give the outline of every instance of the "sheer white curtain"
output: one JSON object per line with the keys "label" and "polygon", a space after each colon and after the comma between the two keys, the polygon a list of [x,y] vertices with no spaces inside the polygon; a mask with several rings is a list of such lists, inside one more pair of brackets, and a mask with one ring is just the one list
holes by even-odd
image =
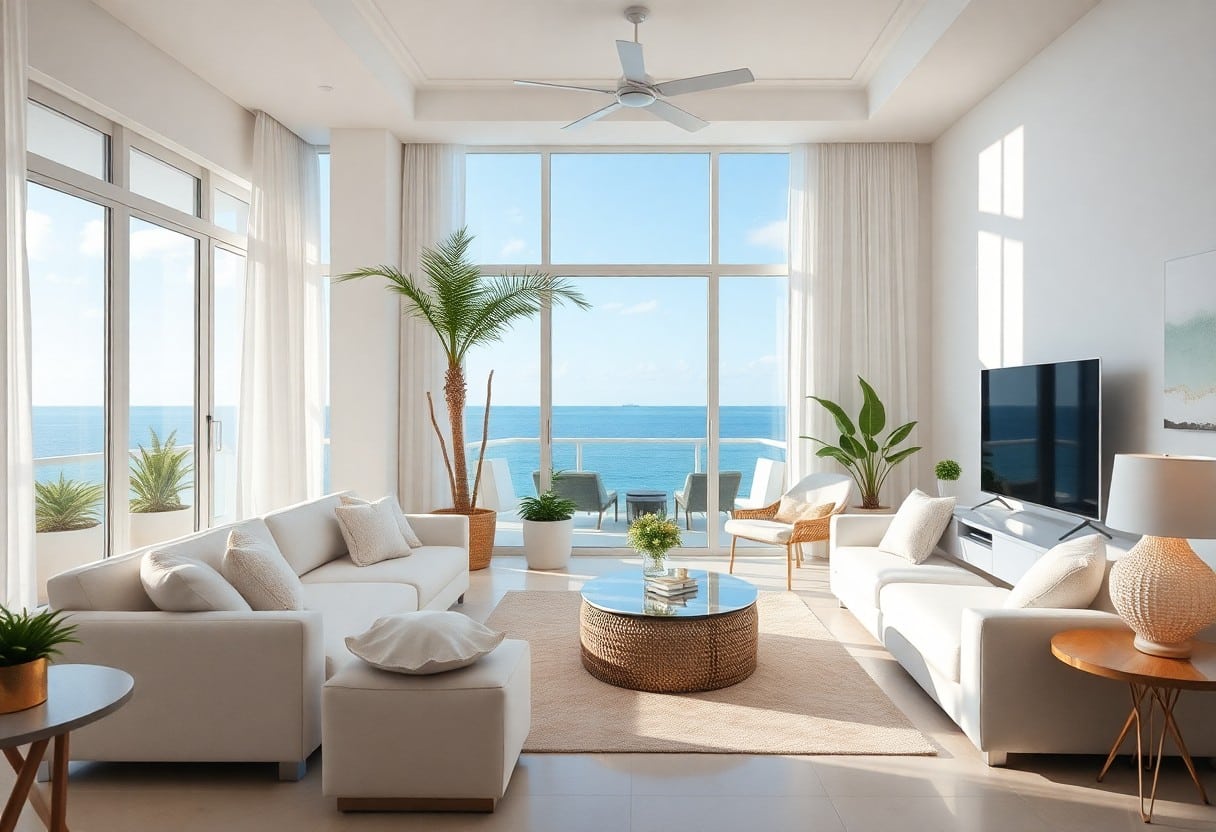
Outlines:
{"label": "sheer white curtain", "polygon": [[316,150],[265,113],[256,113],[253,174],[246,281],[238,450],[238,512],[246,518],[320,493],[322,478],[323,404],[322,281],[319,268],[320,253],[318,160]]}
{"label": "sheer white curtain", "polygon": [[[445,365],[435,334],[427,325],[406,315],[402,320],[400,344],[400,368],[398,497],[405,511],[427,511],[452,504],[449,485],[427,409],[426,392],[431,391],[436,401],[436,415],[442,428],[446,422],[442,391]],[[422,249],[433,245],[462,225],[464,213],[464,150],[461,146],[437,144],[408,144],[403,147],[402,271],[419,277],[419,256]]]}
{"label": "sheer white curtain", "polygon": [[[853,415],[860,405],[859,374],[872,384],[887,407],[889,427],[917,417],[917,348],[918,182],[914,144],[868,143],[795,147],[791,158],[790,323],[791,351],[790,428],[790,479],[817,470],[834,470],[836,463],[814,457],[816,444],[796,438],[800,433],[830,440],[839,435],[830,416],[816,403],[804,397],[813,394],[840,402]],[[895,468],[883,491],[883,504],[899,503],[914,485],[913,465],[906,463]]]}
{"label": "sheer white curtain", "polygon": [[0,561],[4,574],[4,603],[11,608],[32,607],[36,601],[31,382],[30,294],[25,248],[26,176],[27,9],[25,0],[4,0],[0,5],[0,123],[3,129],[0,156],[3,166],[3,200],[0,204],[0,263],[3,269],[4,289],[0,302],[0,369],[4,399],[0,419],[5,437],[0,449],[0,491],[0,525],[4,533],[4,554]]}

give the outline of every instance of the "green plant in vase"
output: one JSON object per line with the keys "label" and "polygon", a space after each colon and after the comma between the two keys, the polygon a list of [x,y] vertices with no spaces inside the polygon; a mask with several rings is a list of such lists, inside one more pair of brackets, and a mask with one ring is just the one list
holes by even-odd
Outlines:
{"label": "green plant in vase", "polygon": [[35,483],[35,508],[36,532],[43,533],[84,530],[99,525],[101,521],[100,508],[104,494],[103,487],[99,484],[65,478],[61,471],[58,480]]}
{"label": "green plant in vase", "polygon": [[134,496],[130,500],[131,511],[138,513],[153,513],[175,511],[187,508],[180,496],[189,485],[193,469],[188,460],[190,453],[189,449],[179,449],[176,445],[176,431],[170,432],[163,443],[154,428],[150,428],[151,440],[148,448],[140,444],[138,452],[131,453],[132,462],[130,484]]}
{"label": "green plant in vase", "polygon": [[934,467],[935,476],[938,482],[938,490],[939,496],[955,496],[956,484],[962,473],[961,467],[957,461],[950,459],[944,459],[937,462]]}
{"label": "green plant in vase", "polygon": [[627,534],[627,544],[643,557],[643,576],[652,577],[666,574],[665,558],[668,551],[681,545],[681,536],[678,524],[664,516],[656,514],[644,514],[630,524]]}
{"label": "green plant in vase", "polygon": [[39,705],[47,700],[47,664],[53,657],[61,654],[60,647],[65,644],[80,642],[75,636],[76,626],[65,622],[63,612],[47,610],[14,612],[5,607],[0,607],[0,713],[11,713]]}

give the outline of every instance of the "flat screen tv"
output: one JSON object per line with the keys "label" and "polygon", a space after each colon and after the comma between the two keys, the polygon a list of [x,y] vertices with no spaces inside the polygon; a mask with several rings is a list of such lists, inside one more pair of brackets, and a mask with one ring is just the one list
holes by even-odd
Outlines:
{"label": "flat screen tv", "polygon": [[1101,519],[1101,385],[1100,360],[1085,360],[983,370],[981,378],[981,487],[984,491],[1094,519]]}

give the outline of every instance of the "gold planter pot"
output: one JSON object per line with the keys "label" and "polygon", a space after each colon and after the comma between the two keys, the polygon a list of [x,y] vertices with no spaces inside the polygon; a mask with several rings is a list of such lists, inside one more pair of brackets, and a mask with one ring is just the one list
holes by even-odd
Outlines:
{"label": "gold planter pot", "polygon": [[28,709],[41,704],[48,699],[47,674],[48,661],[44,657],[30,662],[0,668],[0,713],[10,713]]}
{"label": "gold planter pot", "polygon": [[445,515],[468,515],[470,528],[470,538],[469,551],[470,569],[474,571],[486,568],[490,565],[495,537],[497,513],[489,509],[476,508],[468,512],[458,511],[453,508],[434,509],[431,513]]}

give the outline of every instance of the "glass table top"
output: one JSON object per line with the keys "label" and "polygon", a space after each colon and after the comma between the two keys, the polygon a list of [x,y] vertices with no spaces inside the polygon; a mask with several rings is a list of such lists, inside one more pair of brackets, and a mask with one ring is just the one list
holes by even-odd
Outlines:
{"label": "glass table top", "polygon": [[728,574],[698,570],[688,570],[689,577],[696,580],[697,592],[675,598],[659,597],[646,591],[645,579],[639,567],[609,574],[592,580],[585,584],[581,592],[583,599],[592,606],[611,613],[636,616],[694,618],[725,614],[743,609],[755,603],[757,599],[757,589],[752,584]]}

